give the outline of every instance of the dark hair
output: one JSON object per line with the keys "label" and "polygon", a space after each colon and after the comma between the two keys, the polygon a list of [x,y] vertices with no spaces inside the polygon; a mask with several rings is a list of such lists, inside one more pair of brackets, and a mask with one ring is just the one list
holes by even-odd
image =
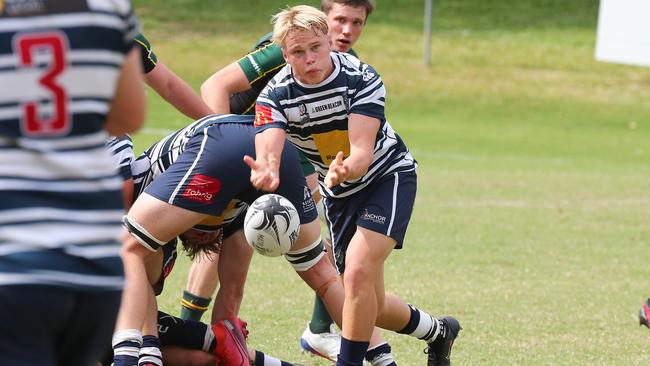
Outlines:
{"label": "dark hair", "polygon": [[220,253],[223,239],[223,232],[220,228],[217,232],[204,232],[196,236],[189,236],[187,231],[179,235],[186,255],[193,261],[198,253],[203,253],[208,256]]}
{"label": "dark hair", "polygon": [[370,15],[374,9],[375,5],[373,0],[321,0],[321,10],[327,14],[331,10],[334,3],[338,3],[346,6],[355,7],[364,7],[366,11],[366,18]]}

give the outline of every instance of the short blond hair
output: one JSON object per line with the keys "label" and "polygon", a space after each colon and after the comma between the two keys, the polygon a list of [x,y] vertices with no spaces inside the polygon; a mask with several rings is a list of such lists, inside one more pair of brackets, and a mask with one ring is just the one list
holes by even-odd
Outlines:
{"label": "short blond hair", "polygon": [[327,16],[321,11],[313,7],[305,5],[297,5],[299,6],[289,7],[276,14],[272,18],[272,23],[274,24],[272,41],[280,45],[284,45],[285,40],[292,31],[299,30],[307,30],[326,35],[328,32]]}

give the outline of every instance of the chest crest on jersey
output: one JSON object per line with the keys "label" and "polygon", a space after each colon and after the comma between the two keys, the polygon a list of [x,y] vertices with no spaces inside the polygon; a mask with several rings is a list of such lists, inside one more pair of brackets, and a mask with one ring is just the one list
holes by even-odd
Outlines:
{"label": "chest crest on jersey", "polygon": [[301,103],[298,108],[299,118],[300,123],[303,124],[308,123],[310,120],[310,116],[308,112],[307,107],[304,103]]}

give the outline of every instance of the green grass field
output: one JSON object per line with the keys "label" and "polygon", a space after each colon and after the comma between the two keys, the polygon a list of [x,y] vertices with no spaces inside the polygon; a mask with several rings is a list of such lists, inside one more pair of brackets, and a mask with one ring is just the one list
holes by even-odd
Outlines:
{"label": "green grass field", "polygon": [[[387,262],[386,288],[436,315],[454,313],[465,327],[452,353],[455,365],[637,365],[650,363],[650,331],[637,325],[637,311],[650,292],[650,267],[647,263],[650,237],[650,70],[593,61],[598,4],[597,0],[524,0],[518,1],[442,0],[434,2],[433,63],[428,67],[422,66],[422,0],[381,0],[355,50],[381,73],[388,91],[387,116],[419,161],[419,193],[404,251],[395,252]],[[158,57],[197,88],[213,72],[245,53],[260,36],[270,29],[269,19],[286,1],[137,0],[135,4]],[[254,256],[241,315],[250,322],[250,344],[287,360],[314,365],[327,364],[299,353],[298,339],[310,316],[313,295],[283,260]],[[190,122],[150,92],[147,128],[135,137],[138,152],[169,130]],[[426,364],[421,342],[386,332],[399,365],[417,366]],[[175,314],[179,312],[178,298],[186,279],[187,261],[181,260],[160,299],[161,307]]]}

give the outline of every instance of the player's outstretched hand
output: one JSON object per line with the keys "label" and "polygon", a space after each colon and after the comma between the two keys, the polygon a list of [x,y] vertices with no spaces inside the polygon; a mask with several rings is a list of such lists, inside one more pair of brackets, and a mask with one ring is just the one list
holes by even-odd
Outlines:
{"label": "player's outstretched hand", "polygon": [[331,188],[336,185],[337,185],[346,180],[350,172],[348,167],[343,163],[344,155],[342,151],[339,151],[336,156],[336,157],[330,164],[329,169],[325,177],[324,182],[327,187]]}
{"label": "player's outstretched hand", "polygon": [[246,164],[251,168],[251,175],[250,180],[254,187],[263,191],[272,192],[276,190],[280,183],[279,176],[279,171],[272,169],[268,163],[255,161],[252,157],[245,155],[243,159]]}

